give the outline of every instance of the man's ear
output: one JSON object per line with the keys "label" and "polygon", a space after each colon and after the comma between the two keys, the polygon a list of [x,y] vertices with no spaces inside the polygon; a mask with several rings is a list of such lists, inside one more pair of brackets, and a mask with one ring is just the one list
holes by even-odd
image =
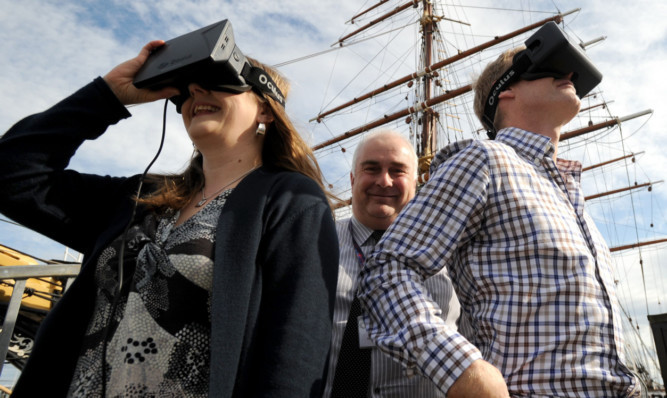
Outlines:
{"label": "man's ear", "polygon": [[350,174],[350,181],[352,187],[354,184],[354,175],[351,171]]}
{"label": "man's ear", "polygon": [[514,98],[516,94],[515,93],[510,86],[508,89],[504,90],[499,94],[498,98],[501,99],[510,99]]}

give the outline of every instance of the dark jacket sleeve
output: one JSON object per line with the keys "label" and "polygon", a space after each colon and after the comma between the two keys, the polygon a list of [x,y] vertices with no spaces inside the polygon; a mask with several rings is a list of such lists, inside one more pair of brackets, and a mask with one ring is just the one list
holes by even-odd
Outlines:
{"label": "dark jacket sleeve", "polygon": [[[324,194],[312,180],[295,173],[282,173],[280,177],[272,180],[263,208],[243,207],[247,203],[263,202],[253,197],[262,195],[262,180],[253,177],[242,183],[255,188],[246,196],[240,189],[235,200],[230,196],[226,205],[229,217],[222,221],[224,227],[231,228],[227,237],[221,237],[222,250],[227,251],[237,258],[216,271],[220,277],[214,277],[214,292],[218,289],[226,298],[213,304],[212,369],[212,394],[226,397],[233,383],[233,397],[320,397],[322,393],[330,341],[338,266],[338,242],[332,215]],[[226,356],[231,354],[233,359],[226,363],[215,362],[215,350],[222,350]],[[262,229],[256,232],[244,227],[259,217]],[[216,374],[234,377],[226,381],[217,380]],[[250,262],[244,263],[243,258],[249,258]],[[241,324],[241,334],[237,328]]]}
{"label": "dark jacket sleeve", "polygon": [[117,236],[128,221],[132,205],[130,196],[136,189],[138,178],[116,178],[82,174],[66,169],[70,159],[84,140],[97,138],[110,125],[130,115],[102,80],[98,79],[46,111],[28,117],[15,124],[0,140],[0,212],[20,223],[63,244],[86,254],[81,273],[65,295],[49,313],[41,325],[30,358],[15,387],[13,397],[65,396],[78,358],[80,344],[93,308],[95,287],[92,279],[94,268],[91,252]]}
{"label": "dark jacket sleeve", "polygon": [[83,174],[66,169],[70,159],[85,140],[98,138],[110,125],[130,115],[125,108],[116,98],[103,80],[99,78],[46,111],[30,116],[18,122],[0,138],[0,186],[4,192],[0,196],[0,212],[18,222],[38,232],[81,252],[86,252],[106,225],[122,197],[128,202],[128,193],[134,188],[125,186],[126,179]]}

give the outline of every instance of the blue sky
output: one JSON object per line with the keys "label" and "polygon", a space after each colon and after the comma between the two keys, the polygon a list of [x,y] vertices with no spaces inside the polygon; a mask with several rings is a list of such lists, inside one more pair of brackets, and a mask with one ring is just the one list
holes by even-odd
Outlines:
{"label": "blue sky", "polygon": [[[338,49],[330,46],[342,35],[358,27],[344,23],[365,5],[362,1],[340,0],[307,1],[303,0],[185,1],[111,0],[103,2],[87,1],[24,0],[5,4],[0,15],[0,134],[24,116],[44,109],[117,64],[134,56],[147,41],[157,38],[168,39],[225,18],[232,20],[236,39],[243,52],[270,64],[281,64],[304,56],[330,50],[325,54],[279,67],[294,86],[286,108],[307,141],[314,145],[387,111],[382,106],[397,110],[402,104],[384,96],[360,115],[346,115],[321,124],[308,122],[323,108],[359,94],[377,82],[388,81],[390,73],[402,77],[407,59],[412,61],[414,54],[401,49],[414,42],[415,25],[405,26],[414,14],[398,18],[390,28],[395,30],[375,41]],[[580,12],[565,18],[566,32],[584,42],[605,35],[607,40],[589,47],[588,54],[604,75],[598,97],[608,102],[607,115],[621,116],[651,108],[654,115],[623,124],[623,130],[599,137],[597,144],[563,145],[562,150],[581,157],[585,165],[609,154],[645,151],[630,168],[604,168],[605,173],[592,172],[585,182],[586,194],[619,187],[629,181],[657,181],[665,179],[667,139],[663,131],[667,121],[664,97],[667,87],[664,71],[667,61],[667,25],[662,21],[667,12],[666,1],[585,0],[580,2],[555,0],[511,1],[470,0],[465,7],[447,7],[447,17],[467,21],[473,26],[443,24],[441,28],[455,47],[463,50],[529,23],[548,17],[552,12],[581,8]],[[141,173],[157,149],[161,128],[162,102],[131,107],[132,118],[110,129],[101,139],[83,145],[70,165],[80,171],[118,175]],[[667,218],[662,208],[667,192],[667,185],[659,184],[650,193],[596,201],[591,213],[611,245],[667,235]],[[619,255],[619,291],[639,315],[647,305],[652,313],[665,312],[663,291],[667,275],[659,266],[666,245],[642,252],[648,293],[634,294],[633,286],[642,285],[636,251]],[[45,258],[63,258],[64,247],[30,231],[7,222],[0,222],[0,243]],[[169,108],[166,146],[153,171],[160,172],[181,170],[192,149],[176,112]],[[318,153],[328,180],[340,192],[345,192],[353,141],[340,148]],[[470,83],[479,66],[461,67],[453,85]],[[466,114],[460,128],[468,133],[479,127]],[[495,57],[492,50],[475,57],[478,64]],[[370,60],[383,66],[360,70]],[[407,131],[402,121],[394,127]],[[386,49],[382,56],[376,56],[378,48]],[[617,139],[621,132],[626,139],[623,144]],[[461,5],[460,0],[442,2]],[[519,12],[515,9],[529,9],[535,12]],[[403,3],[394,2],[386,10]]]}

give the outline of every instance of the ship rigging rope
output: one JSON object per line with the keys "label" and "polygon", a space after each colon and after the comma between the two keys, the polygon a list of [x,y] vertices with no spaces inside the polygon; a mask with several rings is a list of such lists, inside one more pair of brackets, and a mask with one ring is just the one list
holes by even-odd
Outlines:
{"label": "ship rigging rope", "polygon": [[[367,69],[371,66],[373,61],[378,57],[384,54],[389,46],[400,34],[396,34],[393,38],[388,41],[367,63],[343,88],[325,105],[320,109],[320,113],[325,109],[331,106],[331,105],[359,76]],[[380,77],[380,73],[374,81],[368,83],[367,88],[374,84]],[[397,57],[398,62],[405,57]],[[406,50],[407,53],[411,50]],[[362,55],[356,54],[360,57]]]}
{"label": "ship rigging rope", "polygon": [[[324,109],[328,108],[339,96],[342,92],[354,82],[361,74],[364,71],[371,66],[373,60],[385,52],[385,51],[395,39],[399,37],[400,33],[399,31],[394,37],[390,38],[380,50],[376,52],[376,53],[356,75],[335,95],[332,98],[329,102],[321,107],[319,113]],[[393,32],[398,30],[402,30],[411,25],[415,25],[413,24],[404,25],[398,28],[397,28],[385,33]],[[331,80],[333,76],[333,67],[329,79],[329,81],[325,90],[325,94],[327,90],[328,91]],[[399,60],[401,57],[398,57]]]}
{"label": "ship rigging rope", "polygon": [[355,16],[359,14],[368,7],[368,2],[369,4],[370,0],[366,0],[363,4],[361,4],[357,10],[353,15],[355,15]]}
{"label": "ship rigging rope", "polygon": [[447,3],[443,3],[442,6],[448,6],[465,8],[482,9],[486,10],[505,11],[517,12],[526,13],[534,13],[553,14],[553,11],[545,11],[520,9],[516,9],[497,7],[490,7],[478,6],[464,5]]}
{"label": "ship rigging rope", "polygon": [[[642,337],[636,329],[632,325],[632,319],[623,305],[619,300],[619,305],[624,315],[628,320],[631,326],[630,328],[636,335],[640,343],[646,352],[647,351],[651,350],[654,352],[656,351],[655,347],[655,343],[652,339],[653,347],[651,348],[647,347]],[[645,355],[653,364],[657,369],[661,369],[659,365],[656,361],[656,357],[649,355]]]}
{"label": "ship rigging rope", "polygon": [[398,30],[401,30],[412,25],[418,24],[418,22],[413,22],[387,31],[386,31],[373,35],[357,40],[345,43],[341,43],[340,46],[314,53],[290,60],[275,64],[271,65],[272,67],[277,68],[302,61],[320,56],[331,52],[338,51],[346,47],[350,47],[361,43],[381,36],[386,35]]}
{"label": "ship rigging rope", "polygon": [[329,79],[328,80],[322,96],[322,102],[320,107],[320,111],[326,106],[324,103],[326,97],[331,86],[331,84],[333,77],[333,70],[335,70],[338,62],[338,58],[340,53],[337,53],[333,63],[331,67],[331,71],[329,75]]}
{"label": "ship rigging rope", "polygon": [[[643,261],[642,251],[641,247],[637,247],[640,261],[640,266],[643,285],[645,302],[646,308],[646,313],[649,314],[648,298]],[[634,199],[634,195],[630,195],[630,199],[634,223],[636,238],[637,242],[641,241],[640,240],[639,233],[639,228],[637,224],[637,217],[635,204]],[[626,152],[625,141],[623,137],[623,128],[620,122],[618,126],[621,139],[622,150],[624,154]],[[626,168],[626,174],[628,182],[630,182],[630,177],[627,166]],[[626,162],[627,165],[627,159]]]}
{"label": "ship rigging rope", "polygon": [[4,222],[9,224],[17,226],[21,226],[22,228],[22,225],[20,224],[7,219],[1,218],[0,217],[0,222]]}
{"label": "ship rigging rope", "polygon": [[653,116],[653,113],[651,113],[647,119],[641,125],[625,138],[615,142],[610,142],[610,144],[615,144],[622,143],[623,140],[627,140],[632,137],[644,128],[644,127]]}

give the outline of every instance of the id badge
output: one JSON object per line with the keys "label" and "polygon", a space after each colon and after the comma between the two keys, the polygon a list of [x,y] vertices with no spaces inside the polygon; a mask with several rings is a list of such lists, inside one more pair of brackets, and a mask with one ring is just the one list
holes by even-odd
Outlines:
{"label": "id badge", "polygon": [[359,344],[359,348],[364,349],[369,348],[373,348],[374,344],[370,338],[364,324],[363,320],[363,316],[359,315],[357,320],[358,324],[358,332]]}

